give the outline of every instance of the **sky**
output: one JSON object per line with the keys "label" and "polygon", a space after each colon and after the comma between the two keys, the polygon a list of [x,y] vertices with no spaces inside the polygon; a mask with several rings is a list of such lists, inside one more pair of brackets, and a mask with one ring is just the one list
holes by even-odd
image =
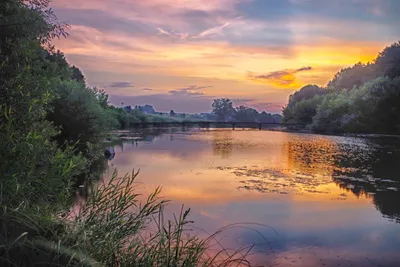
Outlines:
{"label": "sky", "polygon": [[170,111],[191,113],[210,112],[213,99],[224,97],[232,99],[235,105],[245,105],[275,113],[279,113],[287,102],[288,96],[306,84],[325,85],[338,70],[356,63],[372,61],[383,48],[400,39],[399,0],[197,0],[53,0],[52,6],[61,21],[66,21],[70,26],[68,39],[55,40],[56,48],[64,52],[69,62],[82,70],[89,85],[103,88],[109,93],[111,102],[115,105],[136,105],[151,104],[159,111]]}

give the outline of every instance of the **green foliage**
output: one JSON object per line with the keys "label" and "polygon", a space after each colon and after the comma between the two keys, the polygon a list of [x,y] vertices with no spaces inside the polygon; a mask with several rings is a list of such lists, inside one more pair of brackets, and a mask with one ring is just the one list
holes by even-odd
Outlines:
{"label": "green foliage", "polygon": [[357,115],[356,120],[358,124],[360,124],[364,132],[373,133],[385,133],[396,134],[400,133],[400,119],[399,115],[400,109],[400,77],[392,79],[388,77],[381,77],[367,83],[358,89],[358,93],[359,97],[354,97],[354,102],[352,105],[353,112],[357,110]]}
{"label": "green foliage", "polygon": [[104,89],[100,89],[96,87],[92,88],[94,89],[90,89],[94,92],[97,99],[100,105],[103,109],[105,109],[109,107],[108,99],[108,95]]}
{"label": "green foliage", "polygon": [[337,132],[342,132],[344,128],[346,123],[350,118],[346,117],[349,113],[352,102],[349,98],[349,95],[347,91],[345,91],[338,93],[333,93],[326,95],[321,104],[316,108],[316,113],[313,117],[313,129],[318,132],[328,132],[332,133]]}
{"label": "green foliage", "polygon": [[319,87],[315,85],[307,85],[302,88],[289,97],[289,101],[288,105],[282,110],[284,118],[283,121],[284,123],[297,124],[305,126],[311,123],[314,115],[315,117],[317,107],[322,101],[324,96],[327,92],[326,90]]}
{"label": "green foliage", "polygon": [[[57,96],[53,90],[53,86],[62,80],[69,72],[65,65],[59,67],[61,57],[51,57],[52,53],[43,49],[42,45],[48,42],[51,38],[64,32],[58,25],[52,23],[53,15],[52,10],[48,9],[46,1],[25,1],[8,0],[0,2],[0,60],[0,148],[4,155],[0,165],[1,180],[0,185],[0,203],[1,207],[0,220],[2,227],[0,228],[1,256],[13,256],[19,259],[24,250],[16,251],[7,250],[5,255],[4,251],[10,244],[21,243],[35,236],[45,236],[52,232],[54,217],[57,212],[70,206],[72,202],[71,197],[75,180],[84,173],[88,163],[73,147],[69,146],[60,147],[53,141],[59,132],[50,121],[46,119],[48,112],[53,109],[53,104]],[[38,251],[32,250],[29,258]],[[1,266],[7,266],[1,260]]]}
{"label": "green foliage", "polygon": [[59,51],[55,52],[50,51],[43,51],[46,55],[45,59],[48,63],[46,67],[47,69],[48,67],[53,74],[53,75],[57,77],[62,80],[70,80],[72,74],[72,70],[71,70],[69,65],[65,58],[64,54],[63,53]]}
{"label": "green foliage", "polygon": [[[34,5],[29,8],[21,1],[14,1],[8,0],[1,3],[0,28],[4,29],[5,36],[1,35],[0,50],[0,56],[3,60],[0,66],[0,85],[1,89],[0,104],[0,149],[8,154],[0,164],[2,176],[2,208],[12,209],[24,203],[27,210],[42,202],[47,203],[54,200],[58,196],[68,193],[68,189],[72,179],[81,172],[85,164],[85,159],[78,155],[68,146],[63,149],[59,148],[53,139],[58,133],[57,129],[46,119],[47,114],[52,108],[52,104],[56,97],[51,87],[62,78],[52,62],[46,58],[50,54],[42,48],[41,44],[56,33],[58,24],[49,24],[52,18],[52,11],[47,9],[46,1],[28,2]],[[57,188],[53,193],[49,191]]]}
{"label": "green foliage", "polygon": [[335,74],[334,78],[329,83],[327,89],[308,88],[305,93],[303,88],[290,97],[288,105],[283,109],[284,122],[298,123],[305,127],[312,127],[313,130],[320,132],[348,132],[400,134],[400,120],[398,115],[400,111],[400,41],[386,48],[380,53],[374,63],[363,64],[359,63],[349,68],[346,68]]}
{"label": "green foliage", "polygon": [[297,124],[304,126],[311,124],[313,118],[316,114],[318,105],[324,100],[323,96],[317,95],[309,99],[298,102],[292,107],[290,109],[289,107],[285,108],[283,112],[284,116],[284,123]]}
{"label": "green foliage", "polygon": [[318,107],[317,114],[314,118],[313,128],[318,131],[333,132],[352,132],[375,133],[396,133],[400,132],[400,121],[398,116],[400,109],[399,103],[400,99],[400,78],[391,79],[387,77],[384,78],[380,77],[350,91],[344,91],[327,95],[321,105]]}
{"label": "green foliage", "polygon": [[86,88],[84,84],[70,80],[68,81],[61,81],[54,86],[54,91],[57,95],[57,99],[53,103],[53,109],[48,115],[49,120],[51,121],[60,128],[60,133],[56,138],[59,143],[62,144],[66,141],[70,144],[77,144],[82,150],[86,148],[87,143],[97,143],[101,141],[104,133],[109,127],[109,122],[107,119],[106,112],[96,96],[96,91]]}
{"label": "green foliage", "polygon": [[303,87],[298,91],[297,91],[292,95],[289,96],[288,108],[290,108],[294,107],[297,103],[301,101],[310,99],[314,97],[316,95],[324,95],[327,91],[322,88],[321,88],[316,85],[307,85]]}

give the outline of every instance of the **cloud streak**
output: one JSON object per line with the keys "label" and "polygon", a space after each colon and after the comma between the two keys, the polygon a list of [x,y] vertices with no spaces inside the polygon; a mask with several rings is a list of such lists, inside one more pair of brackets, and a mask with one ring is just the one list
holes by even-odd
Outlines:
{"label": "cloud streak", "polygon": [[114,82],[110,84],[109,87],[114,88],[130,88],[135,87],[131,84],[133,83],[127,82]]}
{"label": "cloud streak", "polygon": [[203,96],[204,94],[204,92],[200,91],[200,90],[213,87],[211,86],[201,86],[193,85],[185,88],[181,88],[174,90],[170,90],[168,93],[175,96],[184,96],[182,95],[189,96]]}
{"label": "cloud streak", "polygon": [[169,31],[160,27],[157,27],[158,34],[168,36],[176,39],[188,41],[201,39],[209,37],[214,36],[222,35],[224,29],[232,25],[238,20],[242,19],[244,17],[238,17],[234,19],[234,20],[226,22],[221,25],[214,26],[207,29],[197,34],[190,34],[186,32],[181,32],[174,30]]}
{"label": "cloud streak", "polygon": [[296,74],[302,72],[311,71],[312,67],[310,66],[306,66],[308,67],[304,67],[296,69],[287,69],[276,71],[271,72],[263,74],[258,74],[248,73],[248,77],[252,80],[260,81],[264,81],[268,83],[271,83],[277,86],[282,87],[288,87],[295,85],[297,86],[296,81]]}

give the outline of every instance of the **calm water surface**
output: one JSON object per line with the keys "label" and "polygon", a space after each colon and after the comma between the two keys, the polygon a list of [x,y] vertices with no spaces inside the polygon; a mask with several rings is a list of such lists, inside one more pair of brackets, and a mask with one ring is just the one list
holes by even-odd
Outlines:
{"label": "calm water surface", "polygon": [[143,183],[139,190],[149,193],[159,185],[163,187],[162,196],[171,201],[166,212],[178,212],[182,204],[191,208],[191,218],[197,227],[211,233],[226,225],[247,222],[258,223],[266,226],[254,225],[230,228],[219,237],[226,248],[237,248],[244,245],[255,244],[251,258],[253,264],[259,266],[400,266],[400,138],[359,138],[248,130],[200,130],[184,131],[175,129],[150,133],[130,133],[141,140],[127,140],[115,147],[117,155],[108,165],[112,168],[117,168],[121,175],[140,168],[139,182]]}

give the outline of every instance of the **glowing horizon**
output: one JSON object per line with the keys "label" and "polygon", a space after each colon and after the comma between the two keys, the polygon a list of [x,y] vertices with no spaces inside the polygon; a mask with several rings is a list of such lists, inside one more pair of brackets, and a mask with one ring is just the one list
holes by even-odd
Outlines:
{"label": "glowing horizon", "polygon": [[398,19],[394,7],[400,4],[394,0],[340,0],[336,2],[311,0],[160,0],[135,1],[121,0],[116,1],[106,0],[69,1],[53,0],[53,6],[60,20],[67,21],[71,26],[69,38],[55,42],[57,48],[64,52],[69,62],[82,70],[89,85],[105,88],[114,104],[124,103],[133,105],[152,104],[158,110],[194,113],[210,111],[212,99],[222,97],[231,98],[237,106],[243,104],[271,112],[280,112],[290,94],[308,83],[324,86],[339,69],[361,62],[372,61],[382,49],[396,40],[398,31],[395,26]]}

